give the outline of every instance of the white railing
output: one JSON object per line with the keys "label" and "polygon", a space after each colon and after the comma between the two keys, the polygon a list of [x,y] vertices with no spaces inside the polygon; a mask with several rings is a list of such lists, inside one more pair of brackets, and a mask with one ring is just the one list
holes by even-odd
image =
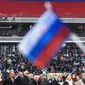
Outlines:
{"label": "white railing", "polygon": [[[12,37],[0,37],[0,43],[4,43],[5,42],[9,43],[16,42],[17,43],[21,41],[22,39],[22,37],[14,36]],[[80,37],[81,41],[76,41],[79,42],[84,42],[85,44],[85,37]],[[75,41],[73,41],[69,38],[70,39],[65,41],[65,42],[70,43],[74,42],[75,44]]]}
{"label": "white railing", "polygon": [[[2,19],[1,18],[0,22],[8,22],[12,23],[10,22],[15,23],[16,22],[21,23],[19,22],[26,23],[24,22],[29,23],[34,23],[39,19],[37,18],[24,17],[15,17],[13,20],[13,17],[7,17],[7,19],[6,20]],[[85,18],[59,18],[65,23],[85,23]]]}
{"label": "white railing", "polygon": [[16,42],[16,43],[21,41],[22,37],[16,37],[18,36],[14,37],[0,37],[0,43],[4,43],[5,42],[9,43]]}

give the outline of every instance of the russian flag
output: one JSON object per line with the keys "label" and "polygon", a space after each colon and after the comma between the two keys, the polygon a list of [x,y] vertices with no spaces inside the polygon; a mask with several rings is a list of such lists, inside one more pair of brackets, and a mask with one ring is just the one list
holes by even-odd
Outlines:
{"label": "russian flag", "polygon": [[18,48],[21,53],[25,56],[26,56],[26,58],[32,62],[37,66],[42,69],[45,67],[52,58],[57,53],[63,42],[69,35],[71,31],[69,29],[59,18],[52,9],[48,9],[50,10],[46,10],[46,12],[41,16],[37,22],[29,32],[27,32],[27,33],[23,38],[21,42],[19,43]]}

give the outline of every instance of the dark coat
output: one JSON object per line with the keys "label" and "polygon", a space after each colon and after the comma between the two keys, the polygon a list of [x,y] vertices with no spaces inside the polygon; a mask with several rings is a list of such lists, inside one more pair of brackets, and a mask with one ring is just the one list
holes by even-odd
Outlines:
{"label": "dark coat", "polygon": [[40,81],[37,81],[33,80],[33,85],[41,85]]}
{"label": "dark coat", "polygon": [[33,85],[34,81],[34,79],[32,78],[28,79],[30,80],[30,85]]}
{"label": "dark coat", "polygon": [[64,84],[62,85],[69,85],[68,82],[64,82]]}
{"label": "dark coat", "polygon": [[67,77],[66,75],[66,77],[64,76],[63,75],[62,79],[64,83]]}
{"label": "dark coat", "polygon": [[15,84],[18,85],[23,85],[23,79],[19,77],[18,76],[15,80]]}
{"label": "dark coat", "polygon": [[60,85],[56,80],[54,80],[50,82],[49,83],[48,85]]}
{"label": "dark coat", "polygon": [[41,78],[40,81],[41,85],[48,85],[48,81],[45,79],[42,80]]}
{"label": "dark coat", "polygon": [[24,76],[23,81],[23,85],[30,85],[30,81],[28,77]]}
{"label": "dark coat", "polygon": [[12,82],[12,81],[10,77],[6,79],[3,83],[3,85],[15,85],[15,82]]}

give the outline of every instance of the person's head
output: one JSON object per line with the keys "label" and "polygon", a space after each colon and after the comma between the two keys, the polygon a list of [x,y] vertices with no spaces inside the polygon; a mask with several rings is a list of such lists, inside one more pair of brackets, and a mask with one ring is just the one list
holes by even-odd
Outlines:
{"label": "person's head", "polygon": [[67,72],[64,72],[63,75],[65,78],[67,76]]}
{"label": "person's head", "polygon": [[74,83],[75,82],[77,81],[76,76],[74,73],[71,75],[71,77]]}
{"label": "person's head", "polygon": [[21,72],[19,72],[18,75],[20,78],[23,78],[23,73]]}
{"label": "person's head", "polygon": [[77,82],[78,81],[80,80],[80,76],[78,74],[76,77]]}
{"label": "person's head", "polygon": [[68,81],[72,81],[71,75],[68,75],[66,79]]}
{"label": "person's head", "polygon": [[44,74],[40,74],[40,79],[44,79],[45,78]]}
{"label": "person's head", "polygon": [[73,55],[72,52],[69,52],[69,56],[72,56]]}
{"label": "person's head", "polygon": [[34,75],[34,80],[37,81],[39,80],[39,76],[38,75]]}
{"label": "person's head", "polygon": [[28,71],[24,71],[24,76],[27,76],[28,78],[29,72]]}
{"label": "person's head", "polygon": [[82,79],[85,79],[85,71],[82,71],[81,74]]}
{"label": "person's head", "polygon": [[62,79],[62,74],[58,75],[58,76],[57,80],[61,81]]}
{"label": "person's head", "polygon": [[52,73],[51,75],[50,73],[49,78],[53,80],[54,79],[54,75]]}
{"label": "person's head", "polygon": [[72,79],[75,79],[77,77],[75,76],[77,75],[73,74],[71,75]]}
{"label": "person's head", "polygon": [[9,73],[9,77],[10,77],[14,78],[15,76],[15,72],[14,71],[10,71]]}
{"label": "person's head", "polygon": [[30,74],[28,75],[30,79],[33,79],[33,74]]}

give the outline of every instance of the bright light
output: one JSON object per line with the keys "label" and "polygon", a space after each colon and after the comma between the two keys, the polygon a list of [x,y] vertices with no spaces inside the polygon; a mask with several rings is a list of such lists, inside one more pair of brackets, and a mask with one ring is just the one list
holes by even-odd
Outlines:
{"label": "bright light", "polygon": [[32,26],[31,24],[29,28],[32,28]]}

